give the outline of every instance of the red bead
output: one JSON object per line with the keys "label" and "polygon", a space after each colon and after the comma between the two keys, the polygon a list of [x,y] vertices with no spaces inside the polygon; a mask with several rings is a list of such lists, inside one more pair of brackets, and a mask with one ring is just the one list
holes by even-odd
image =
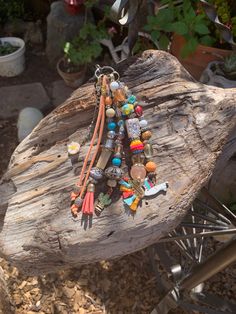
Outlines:
{"label": "red bead", "polygon": [[134,110],[137,116],[140,117],[143,115],[143,110],[142,106],[138,105],[137,105]]}

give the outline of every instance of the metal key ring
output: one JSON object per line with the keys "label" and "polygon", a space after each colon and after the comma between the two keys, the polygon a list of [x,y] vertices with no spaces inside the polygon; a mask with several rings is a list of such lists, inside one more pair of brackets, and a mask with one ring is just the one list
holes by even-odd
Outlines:
{"label": "metal key ring", "polygon": [[[118,72],[114,70],[111,66],[106,66],[100,67],[100,65],[96,65],[95,76],[98,80],[101,76],[101,75],[106,74],[113,74],[114,76],[115,80],[119,80],[120,77]],[[117,77],[116,79],[115,77],[116,75]]]}

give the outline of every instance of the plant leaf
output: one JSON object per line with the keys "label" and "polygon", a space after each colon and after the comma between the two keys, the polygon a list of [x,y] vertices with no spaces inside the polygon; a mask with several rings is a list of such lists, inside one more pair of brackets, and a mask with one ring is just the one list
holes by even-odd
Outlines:
{"label": "plant leaf", "polygon": [[207,26],[203,24],[199,24],[201,23],[197,24],[194,26],[194,29],[198,34],[203,35],[209,34],[210,32]]}
{"label": "plant leaf", "polygon": [[178,22],[173,23],[173,30],[180,35],[186,35],[188,33],[188,29],[187,25],[183,22],[180,21]]}

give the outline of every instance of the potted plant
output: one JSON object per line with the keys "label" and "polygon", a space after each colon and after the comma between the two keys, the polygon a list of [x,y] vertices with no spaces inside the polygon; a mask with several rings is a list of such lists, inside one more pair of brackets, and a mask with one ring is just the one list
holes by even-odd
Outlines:
{"label": "potted plant", "polygon": [[25,44],[23,40],[19,38],[13,37],[3,37],[5,38],[0,38],[0,76],[7,77],[11,77],[16,76],[23,72],[24,71],[25,63],[25,55],[24,57],[25,49]]}
{"label": "potted plant", "polygon": [[108,33],[103,25],[99,23],[96,25],[89,22],[86,22],[80,30],[79,34],[70,42],[66,42],[64,46],[64,57],[58,61],[57,65],[57,69],[59,74],[64,80],[66,84],[71,87],[75,88],[79,86],[84,82],[86,75],[87,66],[94,60],[99,57],[102,52],[102,47],[99,41],[104,38],[108,37]]}
{"label": "potted plant", "polygon": [[[202,8],[199,0],[182,0],[178,1],[170,0],[161,1],[162,5],[155,16],[149,16],[147,25],[145,26],[146,30],[150,31],[154,39],[159,40],[160,47],[166,50],[169,45],[171,40],[170,52],[177,57],[180,61],[195,78],[199,79],[202,72],[209,62],[215,60],[220,59],[228,55],[232,52],[229,45],[223,45],[220,35],[214,24],[209,19]],[[225,1],[211,0],[211,4],[215,4],[218,9],[221,21],[231,27],[232,31],[236,33],[236,10],[235,5],[225,5],[232,0]],[[228,49],[221,49],[223,48],[230,48]]]}

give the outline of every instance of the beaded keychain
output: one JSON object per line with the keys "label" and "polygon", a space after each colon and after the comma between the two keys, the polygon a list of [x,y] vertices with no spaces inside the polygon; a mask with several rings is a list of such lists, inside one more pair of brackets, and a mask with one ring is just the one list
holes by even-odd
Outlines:
{"label": "beaded keychain", "polygon": [[[119,81],[119,75],[112,67],[106,66],[103,67],[97,66],[95,73],[97,80],[95,87],[97,98],[97,110],[92,123],[90,130],[94,127],[93,133],[88,151],[85,158],[76,190],[71,193],[71,212],[75,217],[80,210],[85,215],[93,215],[94,211],[99,216],[106,206],[110,205],[113,192],[118,185],[123,197],[124,204],[129,207],[131,211],[135,212],[140,202],[145,197],[157,195],[161,191],[166,191],[168,186],[167,182],[156,185],[156,164],[152,161],[153,151],[152,145],[150,139],[152,135],[147,120],[144,119],[143,108],[125,84]],[[129,147],[132,155],[131,159],[132,165],[128,174],[125,170],[124,153],[123,147],[127,136],[130,143]],[[106,179],[106,186],[105,190],[99,194],[95,203],[94,201],[95,187],[99,184]],[[105,122],[107,131],[104,145],[100,145],[103,137]],[[75,147],[76,143],[69,145]]]}

